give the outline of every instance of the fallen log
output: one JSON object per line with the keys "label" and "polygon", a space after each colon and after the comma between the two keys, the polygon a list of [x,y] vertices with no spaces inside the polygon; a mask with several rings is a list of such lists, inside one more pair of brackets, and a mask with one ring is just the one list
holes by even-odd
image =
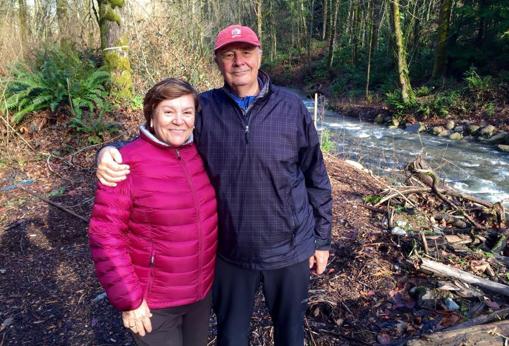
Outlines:
{"label": "fallen log", "polygon": [[450,331],[462,329],[467,328],[478,325],[499,321],[506,319],[509,314],[509,308],[505,308],[491,313],[486,315],[479,316],[477,317],[449,328],[445,331]]}
{"label": "fallen log", "polygon": [[458,330],[444,331],[431,334],[423,337],[417,340],[410,340],[407,344],[407,346],[447,346],[466,345],[487,346],[506,345],[507,335],[509,335],[509,321],[502,321],[493,323],[475,326]]}
{"label": "fallen log", "polygon": [[509,286],[488,280],[469,273],[465,271],[458,269],[452,267],[439,262],[433,261],[425,258],[421,258],[421,262],[420,269],[431,272],[437,275],[442,276],[455,278],[464,282],[474,285],[478,286],[483,289],[489,290],[493,292],[507,296],[509,296]]}

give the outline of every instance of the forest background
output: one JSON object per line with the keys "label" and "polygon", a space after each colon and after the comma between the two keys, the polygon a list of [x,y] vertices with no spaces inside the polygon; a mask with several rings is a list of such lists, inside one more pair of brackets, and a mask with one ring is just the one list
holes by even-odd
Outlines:
{"label": "forest background", "polygon": [[[0,0],[0,294],[3,304],[0,314],[0,344],[130,344],[131,339],[95,279],[85,232],[94,198],[96,150],[110,140],[132,138],[142,120],[142,99],[149,86],[166,77],[184,77],[201,91],[222,86],[222,78],[214,65],[212,48],[217,31],[233,22],[250,26],[258,32],[263,46],[263,67],[278,84],[326,96],[330,106],[356,109],[352,114],[364,119],[363,112],[390,114],[392,120],[400,123],[446,121],[453,119],[484,121],[509,131],[509,2],[505,0],[266,0],[246,1],[218,0],[156,1],[134,0]],[[328,274],[314,280],[306,328],[312,345],[369,344],[403,340],[453,325],[471,313],[507,307],[505,303],[453,299],[461,303],[461,312],[429,309],[416,320],[409,291],[412,286],[435,285],[429,277],[407,277],[407,271],[402,269],[403,250],[413,253],[417,238],[410,237],[405,247],[387,231],[379,209],[364,205],[386,187],[380,180],[328,156],[328,167],[334,190],[334,250]],[[253,345],[268,345],[272,335],[270,322],[261,308],[256,309],[252,337]],[[484,252],[453,256],[448,251],[446,260],[465,269],[473,262],[486,270]],[[491,277],[503,283],[509,281],[506,267],[496,264],[490,254],[497,276]],[[427,224],[415,237],[434,236]],[[435,213],[428,196],[421,199],[430,213]],[[393,208],[402,211],[415,212],[403,202]],[[507,242],[505,234],[489,250]],[[443,253],[434,242],[438,258],[444,259]],[[487,332],[481,337],[489,344]]]}
{"label": "forest background", "polygon": [[278,82],[322,92],[331,98],[346,102],[385,103],[399,117],[410,115],[419,119],[448,116],[452,113],[490,118],[504,111],[509,89],[509,4],[504,0],[329,0],[182,1],[104,0],[92,1],[56,0],[1,0],[0,5],[0,89],[2,118],[11,124],[20,124],[35,112],[44,111],[49,121],[58,114],[68,117],[71,129],[88,134],[90,142],[102,141],[106,132],[116,130],[108,122],[108,115],[122,107],[140,109],[144,93],[151,85],[168,76],[185,78],[201,90],[219,86],[223,83],[213,63],[212,50],[214,37],[219,29],[231,23],[240,23],[253,27],[259,34],[264,52],[264,68],[273,74]]}

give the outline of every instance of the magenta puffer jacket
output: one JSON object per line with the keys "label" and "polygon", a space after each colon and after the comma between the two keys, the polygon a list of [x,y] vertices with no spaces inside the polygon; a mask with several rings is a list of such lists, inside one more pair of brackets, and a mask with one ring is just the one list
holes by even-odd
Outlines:
{"label": "magenta puffer jacket", "polygon": [[217,219],[215,194],[194,143],[175,148],[158,143],[142,132],[139,138],[120,149],[124,163],[130,164],[130,173],[126,179],[113,188],[98,184],[89,230],[89,240],[97,276],[113,306],[122,311],[138,308],[144,297],[150,308],[155,309],[186,305],[203,299],[210,290],[213,282],[217,241]]}

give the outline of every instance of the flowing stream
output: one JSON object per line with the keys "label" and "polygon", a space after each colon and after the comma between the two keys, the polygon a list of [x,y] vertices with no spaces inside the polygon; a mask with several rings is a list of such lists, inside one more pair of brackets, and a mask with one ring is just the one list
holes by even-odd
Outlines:
{"label": "flowing stream", "polygon": [[[509,154],[498,151],[493,147],[465,140],[455,141],[422,133],[421,134],[411,133],[402,129],[393,129],[379,125],[360,121],[326,109],[324,118],[317,121],[317,127],[327,129],[334,144],[334,150],[341,158],[357,161],[376,174],[389,176],[397,174],[406,164],[414,159],[416,155],[421,154],[428,164],[451,186],[461,191],[492,202],[501,201],[509,208]],[[314,102],[309,99],[302,99],[312,114]]]}

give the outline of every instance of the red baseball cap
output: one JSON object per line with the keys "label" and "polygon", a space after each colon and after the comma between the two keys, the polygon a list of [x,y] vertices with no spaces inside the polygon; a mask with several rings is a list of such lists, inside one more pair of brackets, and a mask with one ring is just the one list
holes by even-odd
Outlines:
{"label": "red baseball cap", "polygon": [[249,27],[238,24],[234,24],[227,27],[218,33],[215,43],[214,50],[215,51],[231,43],[237,42],[241,42],[250,44],[254,46],[261,47],[260,42],[255,32]]}

